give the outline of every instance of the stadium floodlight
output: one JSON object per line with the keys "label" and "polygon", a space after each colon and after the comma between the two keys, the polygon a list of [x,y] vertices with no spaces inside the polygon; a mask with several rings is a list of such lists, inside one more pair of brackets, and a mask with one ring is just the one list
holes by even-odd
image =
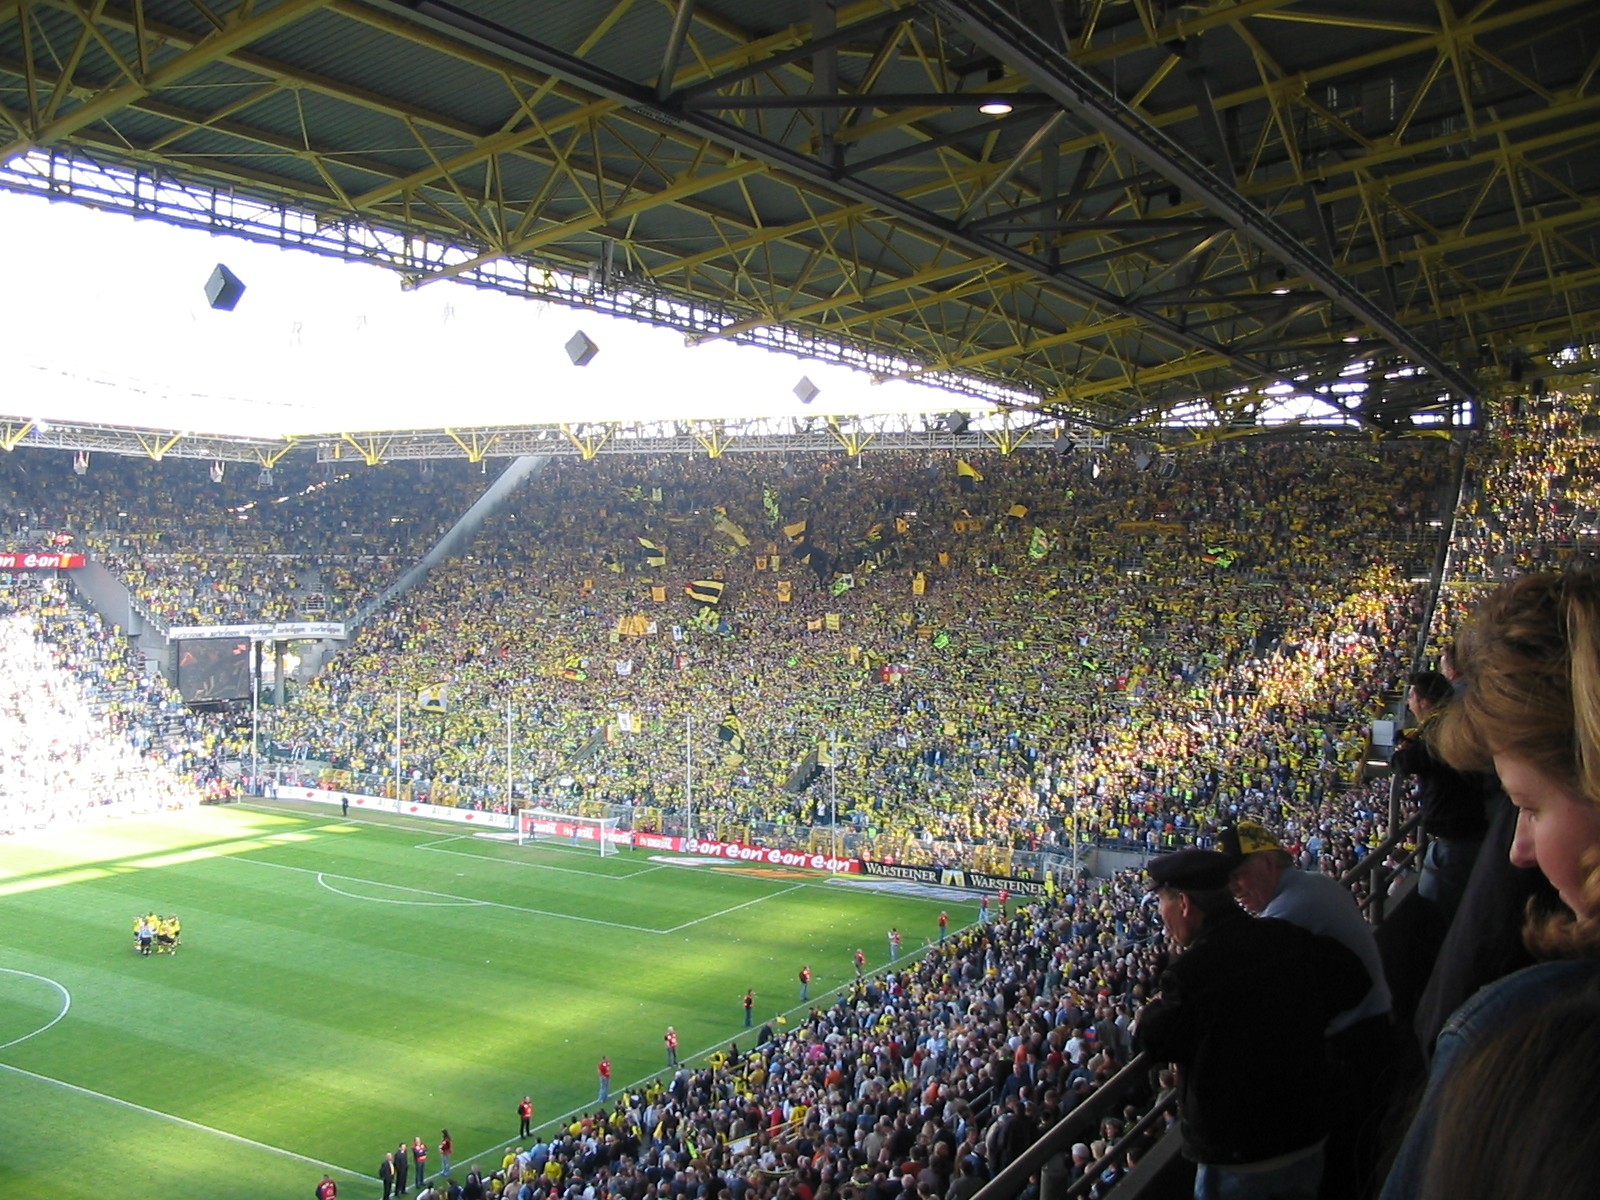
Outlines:
{"label": "stadium floodlight", "polygon": [[562,843],[584,850],[594,849],[601,857],[616,855],[620,842],[630,840],[628,834],[618,832],[619,818],[581,816],[540,808],[523,808],[516,813],[517,845],[525,845],[531,842]]}

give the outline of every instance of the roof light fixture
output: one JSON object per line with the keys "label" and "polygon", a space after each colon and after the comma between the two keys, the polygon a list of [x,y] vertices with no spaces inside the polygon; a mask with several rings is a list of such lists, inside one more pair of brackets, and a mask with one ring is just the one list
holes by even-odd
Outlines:
{"label": "roof light fixture", "polygon": [[[993,117],[1009,115],[1015,109],[1009,98],[1000,93],[986,97],[980,104],[977,110],[982,114]],[[989,68],[987,75],[987,82],[992,85],[997,84],[1003,79],[1004,71],[1002,67],[997,65]]]}

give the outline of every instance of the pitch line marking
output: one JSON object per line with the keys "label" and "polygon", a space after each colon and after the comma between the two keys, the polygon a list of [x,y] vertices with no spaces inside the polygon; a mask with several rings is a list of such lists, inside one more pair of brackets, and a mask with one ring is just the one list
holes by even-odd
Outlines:
{"label": "pitch line marking", "polygon": [[[337,895],[358,901],[409,906],[456,907],[480,906],[483,902],[478,900],[462,898],[440,901],[392,899],[362,895],[342,890],[328,882],[324,873],[319,872],[316,877],[318,884],[327,890]],[[372,883],[372,886],[393,888],[397,885]]]}
{"label": "pitch line marking", "polygon": [[661,932],[672,934],[699,924],[725,916],[746,908],[772,900],[812,885],[806,884],[795,884],[790,887],[699,917]]}
{"label": "pitch line marking", "polygon": [[[325,877],[353,883],[364,883],[432,897],[457,904],[495,908],[532,915],[546,916],[632,932],[656,935],[669,935],[802,889],[827,885],[810,881],[796,884],[737,905],[719,910],[666,929],[659,929],[553,911],[532,908],[385,883],[360,877],[341,875],[241,856],[230,856],[228,861],[248,863],[317,876],[319,884]],[[417,846],[436,852],[494,862],[506,861],[439,848],[435,843]],[[538,864],[545,870],[594,876],[594,872],[583,871]],[[655,864],[636,874],[669,869],[667,864]],[[443,838],[438,841],[458,840],[453,838]],[[367,901],[371,897],[353,897]],[[609,878],[632,878],[615,876]]]}
{"label": "pitch line marking", "polygon": [[[478,855],[467,855],[462,852],[442,850],[440,846],[452,841],[469,841],[486,831],[476,827],[474,833],[452,835],[417,844],[414,848],[431,850],[441,853],[452,853],[491,862],[504,862],[511,865],[533,867],[550,871],[593,876],[595,872],[540,863],[528,863],[511,860],[494,859]],[[406,823],[406,818],[400,817],[392,821],[379,821],[352,816],[330,820],[309,831],[314,832],[353,825],[397,829],[408,832],[437,834],[437,826],[421,826]],[[275,814],[290,813],[296,815],[306,815],[303,810],[291,807],[275,807],[269,804],[241,802],[235,806],[244,809]],[[662,869],[662,864],[654,864],[623,875],[612,874],[606,877],[616,879],[628,879]],[[568,850],[564,847],[546,847],[550,849]],[[307,802],[285,802],[286,805]]]}
{"label": "pitch line marking", "polygon": [[43,1026],[0,1046],[0,1050],[8,1049],[47,1031],[62,1020],[69,1012],[72,1001],[70,991],[56,980],[29,972],[10,968],[0,968],[1,972],[43,982],[56,989],[62,997],[62,1006],[57,1015]]}
{"label": "pitch line marking", "polygon": [[477,861],[595,878],[626,880],[663,869],[660,865],[653,865],[624,874],[604,873],[537,862],[499,858],[444,848],[447,843],[455,841],[472,840],[468,837],[454,837],[432,842],[419,843],[413,848],[441,854],[470,858]]}
{"label": "pitch line marking", "polygon": [[286,1157],[321,1169],[331,1174],[337,1174],[349,1180],[369,1180],[369,1175],[233,1133],[62,1080],[32,1072],[8,1063],[0,1063],[0,1070],[5,1070],[35,1081],[51,1085],[91,1098],[129,1109],[194,1130],[219,1137],[234,1143]]}
{"label": "pitch line marking", "polygon": [[228,856],[226,861],[255,865],[315,876],[320,880],[322,876],[344,882],[374,885],[458,903],[567,920],[633,932],[657,935],[673,931],[640,926],[565,913],[520,906],[400,885],[365,878],[318,871],[314,869],[283,864],[240,856]]}

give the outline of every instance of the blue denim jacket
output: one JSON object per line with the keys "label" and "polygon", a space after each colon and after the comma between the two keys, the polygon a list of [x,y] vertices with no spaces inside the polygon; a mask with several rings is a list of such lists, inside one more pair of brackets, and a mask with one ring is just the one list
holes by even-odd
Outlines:
{"label": "blue denim jacket", "polygon": [[1433,1142],[1441,1093],[1463,1059],[1511,1020],[1528,1016],[1600,978],[1600,961],[1562,961],[1535,965],[1516,972],[1480,990],[1453,1013],[1437,1038],[1429,1079],[1420,1105],[1383,1187],[1379,1200],[1412,1200],[1420,1194],[1429,1152]]}

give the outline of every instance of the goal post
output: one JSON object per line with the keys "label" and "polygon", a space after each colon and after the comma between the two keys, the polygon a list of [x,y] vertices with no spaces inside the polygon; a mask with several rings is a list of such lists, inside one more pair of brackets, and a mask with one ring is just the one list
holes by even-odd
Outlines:
{"label": "goal post", "polygon": [[612,816],[581,816],[539,808],[522,808],[517,811],[516,828],[517,844],[542,843],[565,844],[575,848],[594,851],[603,857],[615,855],[629,835],[619,832],[619,818]]}

